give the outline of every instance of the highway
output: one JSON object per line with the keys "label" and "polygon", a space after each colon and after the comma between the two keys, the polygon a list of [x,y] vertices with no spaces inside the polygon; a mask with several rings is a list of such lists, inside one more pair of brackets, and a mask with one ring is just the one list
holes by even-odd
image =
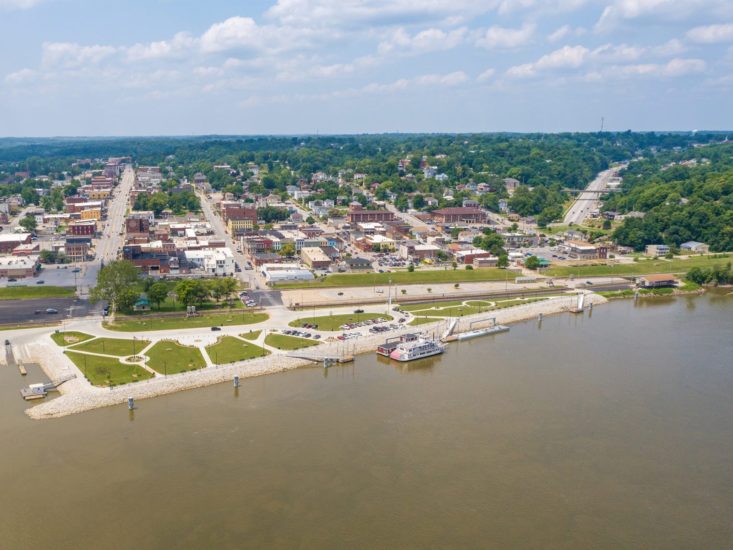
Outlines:
{"label": "highway", "polygon": [[592,210],[597,209],[600,195],[598,192],[606,188],[610,179],[617,176],[622,167],[614,167],[599,173],[595,179],[588,185],[585,192],[580,193],[578,197],[566,214],[563,223],[567,225],[574,224],[581,224],[590,214]]}

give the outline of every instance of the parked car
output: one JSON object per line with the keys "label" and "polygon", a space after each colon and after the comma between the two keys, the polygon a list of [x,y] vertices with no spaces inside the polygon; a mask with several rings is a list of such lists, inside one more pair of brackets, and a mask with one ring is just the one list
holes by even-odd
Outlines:
{"label": "parked car", "polygon": [[35,283],[38,285],[45,284],[45,281],[41,280],[40,280]]}
{"label": "parked car", "polygon": [[364,310],[362,309],[358,309],[354,310],[355,315],[356,314],[359,314],[364,313]]}
{"label": "parked car", "polygon": [[15,278],[10,278],[9,277],[8,282],[17,282],[17,279]]}
{"label": "parked car", "polygon": [[211,329],[211,331],[221,331],[221,327],[216,326],[212,326]]}
{"label": "parked car", "polygon": [[81,269],[77,267],[72,270],[72,273],[77,273],[81,271]]}

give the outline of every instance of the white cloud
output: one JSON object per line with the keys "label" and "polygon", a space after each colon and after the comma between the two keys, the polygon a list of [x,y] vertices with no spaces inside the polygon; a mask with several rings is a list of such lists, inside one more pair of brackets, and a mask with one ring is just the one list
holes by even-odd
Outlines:
{"label": "white cloud", "polygon": [[481,82],[485,82],[491,80],[494,76],[496,74],[496,70],[492,68],[489,68],[484,71],[477,76],[477,81]]}
{"label": "white cloud", "polygon": [[592,51],[591,55],[595,58],[602,62],[625,62],[634,61],[640,58],[645,52],[644,48],[623,44],[619,45],[605,44]]}
{"label": "white cloud", "polygon": [[404,28],[400,27],[393,31],[390,36],[379,44],[378,51],[382,54],[393,52],[402,53],[424,53],[441,50],[449,50],[459,45],[463,40],[466,33],[466,28],[461,28],[446,32],[440,29],[434,28],[430,28],[419,32],[413,36],[408,35]]}
{"label": "white cloud", "polygon": [[686,46],[680,40],[676,39],[672,39],[667,42],[658,46],[650,48],[650,51],[652,55],[663,57],[678,55],[687,51]]}
{"label": "white cloud", "polygon": [[461,84],[467,81],[468,77],[466,73],[462,71],[457,71],[447,74],[430,74],[421,76],[416,78],[415,82],[420,85],[454,86]]}
{"label": "white cloud", "polygon": [[183,56],[189,53],[196,46],[197,42],[192,36],[185,32],[181,32],[174,35],[173,39],[166,41],[157,41],[144,44],[135,44],[127,49],[127,56],[130,61],[162,59]]}
{"label": "white cloud", "polygon": [[567,36],[571,31],[571,27],[568,25],[563,25],[550,34],[547,38],[549,42],[556,42]]}
{"label": "white cloud", "polygon": [[33,79],[37,76],[37,72],[29,68],[25,68],[9,74],[5,77],[5,81],[10,84],[18,84],[23,83],[29,81]]}
{"label": "white cloud", "polygon": [[380,26],[403,25],[415,22],[434,21],[454,17],[468,18],[496,9],[501,2],[497,0],[280,0],[266,12],[266,16],[288,26],[297,27],[307,26],[312,28],[354,26],[367,25],[373,27]]}
{"label": "white cloud", "polygon": [[20,10],[29,9],[34,7],[42,2],[44,0],[0,0],[0,10]]}
{"label": "white cloud", "polygon": [[202,36],[200,40],[203,52],[218,52],[237,48],[257,48],[261,46],[263,37],[259,27],[253,18],[236,16],[219,23],[212,25]]}
{"label": "white cloud", "polygon": [[683,21],[693,15],[705,15],[719,17],[724,17],[733,14],[733,4],[728,0],[614,0],[610,5],[606,6],[596,25],[596,29],[602,31],[608,31],[625,21],[647,18],[657,23],[663,20]]}
{"label": "white cloud", "polygon": [[688,31],[686,36],[691,41],[697,43],[709,44],[716,43],[733,41],[733,23],[727,24],[717,24],[706,26],[702,26],[696,27]]}
{"label": "white cloud", "polygon": [[77,68],[92,64],[96,64],[109,57],[117,52],[117,48],[110,46],[100,45],[84,46],[74,43],[47,42],[42,45],[42,65],[49,68]]}
{"label": "white cloud", "polygon": [[514,48],[526,44],[532,38],[537,26],[533,23],[526,23],[520,28],[516,29],[493,26],[489,28],[476,40],[476,46],[489,49],[498,48]]}

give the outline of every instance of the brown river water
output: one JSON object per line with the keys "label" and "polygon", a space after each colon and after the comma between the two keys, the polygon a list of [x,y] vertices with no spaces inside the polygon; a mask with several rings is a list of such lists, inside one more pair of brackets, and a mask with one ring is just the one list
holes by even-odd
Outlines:
{"label": "brown river water", "polygon": [[18,388],[42,377],[35,369],[23,380],[15,368],[0,367],[0,549],[125,549],[312,548],[685,549],[733,549],[733,297],[709,294],[704,297],[614,302],[583,316],[560,315],[513,326],[510,333],[450,345],[445,355],[405,366],[362,355],[354,365],[308,369],[245,380],[237,393],[228,383],[140,402],[132,414],[122,405],[55,420],[33,421],[24,416]]}

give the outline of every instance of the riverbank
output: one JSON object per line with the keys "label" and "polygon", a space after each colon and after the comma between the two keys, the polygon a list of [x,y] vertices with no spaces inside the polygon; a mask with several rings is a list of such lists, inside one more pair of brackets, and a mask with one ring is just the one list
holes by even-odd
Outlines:
{"label": "riverbank", "polygon": [[[61,386],[61,395],[54,399],[29,408],[25,412],[32,419],[57,418],[96,409],[126,403],[129,397],[140,400],[231,381],[235,375],[241,379],[277,373],[307,366],[313,366],[314,362],[288,356],[284,353],[222,366],[210,365],[203,369],[165,377],[159,377],[119,387],[107,388],[92,387],[80,377]],[[463,317],[458,322],[455,331],[462,332],[491,324],[494,320],[500,324],[512,324],[538,317],[568,312],[576,305],[577,299],[575,295],[568,295],[502,310]],[[385,335],[371,335],[344,342],[325,343],[313,350],[313,356],[337,356],[373,353],[378,345],[384,341]],[[43,369],[49,378],[55,379],[75,371],[65,358],[61,349],[56,346],[50,347],[39,341],[29,351],[31,356]],[[446,319],[422,325],[418,328],[406,327],[389,335],[394,336],[419,330],[439,336],[450,321]],[[607,302],[606,298],[595,294],[587,294],[586,304],[600,305]]]}

